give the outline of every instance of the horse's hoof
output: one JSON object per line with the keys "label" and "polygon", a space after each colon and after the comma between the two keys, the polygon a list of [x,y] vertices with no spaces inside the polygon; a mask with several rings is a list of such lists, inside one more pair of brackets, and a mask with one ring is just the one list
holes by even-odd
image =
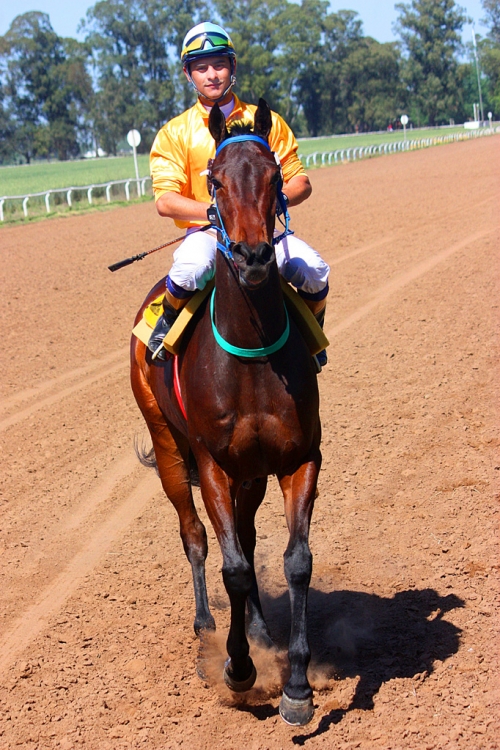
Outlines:
{"label": "horse's hoof", "polygon": [[197,637],[203,638],[204,633],[209,632],[216,632],[216,624],[214,618],[210,615],[205,618],[195,619],[194,624],[194,630]]}
{"label": "horse's hoof", "polygon": [[237,681],[232,678],[228,672],[231,661],[229,658],[224,665],[223,675],[225,684],[234,692],[240,693],[245,692],[251,689],[255,683],[257,675],[257,673],[254,665],[252,661],[252,670],[249,677],[245,680],[241,681]]}
{"label": "horse's hoof", "polygon": [[311,697],[298,700],[290,698],[283,692],[279,707],[279,712],[282,719],[288,724],[292,726],[302,726],[308,724],[314,716],[314,709]]}

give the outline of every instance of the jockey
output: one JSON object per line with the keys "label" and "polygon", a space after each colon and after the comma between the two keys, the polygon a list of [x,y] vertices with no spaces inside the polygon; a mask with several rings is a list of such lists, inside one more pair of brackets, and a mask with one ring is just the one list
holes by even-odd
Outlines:
{"label": "jockey", "polygon": [[[172,218],[177,226],[186,229],[186,237],[173,255],[174,261],[167,277],[163,311],[147,345],[157,359],[165,359],[169,356],[162,343],[181,309],[198,288],[202,290],[215,273],[216,233],[211,229],[203,233],[196,230],[207,224],[207,210],[211,204],[207,187],[206,172],[208,161],[215,156],[215,145],[208,128],[209,113],[214,104],[218,103],[229,125],[234,121],[252,122],[256,106],[244,103],[231,91],[236,79],[236,55],[230,36],[218,25],[206,22],[193,27],[185,36],[181,56],[184,74],[196,91],[198,99],[195,105],[163,126],[156,136],[151,151],[150,166],[157,211],[162,216]],[[294,286],[318,320],[323,326],[328,288],[329,267],[315,250],[293,235],[288,235],[274,247],[280,274]],[[283,174],[285,201],[291,206],[300,204],[310,196],[312,188],[297,154],[298,145],[291,130],[281,117],[273,112],[269,146],[280,158]],[[326,363],[326,350],[317,355],[320,366]]]}

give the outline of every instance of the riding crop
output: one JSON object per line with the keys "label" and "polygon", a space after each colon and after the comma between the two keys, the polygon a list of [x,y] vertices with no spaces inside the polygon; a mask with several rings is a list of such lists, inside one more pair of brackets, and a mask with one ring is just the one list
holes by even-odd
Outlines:
{"label": "riding crop", "polygon": [[[142,259],[147,256],[157,251],[181,241],[186,237],[184,235],[152,249],[128,258],[108,266],[108,269],[113,272]],[[211,223],[201,227],[194,231],[205,231],[211,228]]]}

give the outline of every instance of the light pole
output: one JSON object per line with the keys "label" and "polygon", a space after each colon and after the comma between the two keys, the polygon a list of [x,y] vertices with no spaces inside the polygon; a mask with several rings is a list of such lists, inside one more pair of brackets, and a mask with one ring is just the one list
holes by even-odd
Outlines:
{"label": "light pole", "polygon": [[400,119],[400,121],[403,125],[404,131],[404,141],[406,141],[406,127],[408,123],[409,119],[407,115],[405,114],[403,114]]}
{"label": "light pole", "polygon": [[484,121],[484,117],[482,97],[480,77],[480,70],[477,51],[477,47],[474,26],[472,29],[472,34],[474,53],[476,66],[478,86],[479,98],[480,108],[481,126]]}
{"label": "light pole", "polygon": [[137,146],[139,146],[141,139],[140,133],[135,129],[133,129],[128,132],[127,137],[127,141],[133,150],[133,154],[135,169],[137,185],[137,191],[139,198],[141,194],[140,187],[139,174],[137,156]]}

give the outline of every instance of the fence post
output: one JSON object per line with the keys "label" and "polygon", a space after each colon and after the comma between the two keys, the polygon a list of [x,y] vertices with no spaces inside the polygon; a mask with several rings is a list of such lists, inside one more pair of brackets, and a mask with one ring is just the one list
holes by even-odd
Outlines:
{"label": "fence post", "polygon": [[3,208],[5,201],[5,199],[1,199],[0,202],[0,221],[4,222],[4,215]]}
{"label": "fence post", "polygon": [[112,186],[110,182],[106,187],[106,197],[108,204],[111,200],[111,197],[110,192]]}
{"label": "fence post", "polygon": [[67,202],[69,207],[71,208],[72,206],[72,201],[71,197],[72,193],[72,190],[71,189],[67,191]]}
{"label": "fence post", "polygon": [[45,200],[46,210],[47,213],[50,213],[50,192],[47,192],[45,196]]}
{"label": "fence post", "polygon": [[125,188],[126,198],[128,202],[130,199],[130,192],[129,188],[130,184],[130,180],[125,183]]}
{"label": "fence post", "polygon": [[90,186],[87,191],[87,195],[89,204],[92,204],[92,194],[93,186]]}
{"label": "fence post", "polygon": [[27,206],[29,200],[29,196],[27,196],[23,199],[23,203],[22,204],[24,216],[27,218],[28,217],[28,213]]}

